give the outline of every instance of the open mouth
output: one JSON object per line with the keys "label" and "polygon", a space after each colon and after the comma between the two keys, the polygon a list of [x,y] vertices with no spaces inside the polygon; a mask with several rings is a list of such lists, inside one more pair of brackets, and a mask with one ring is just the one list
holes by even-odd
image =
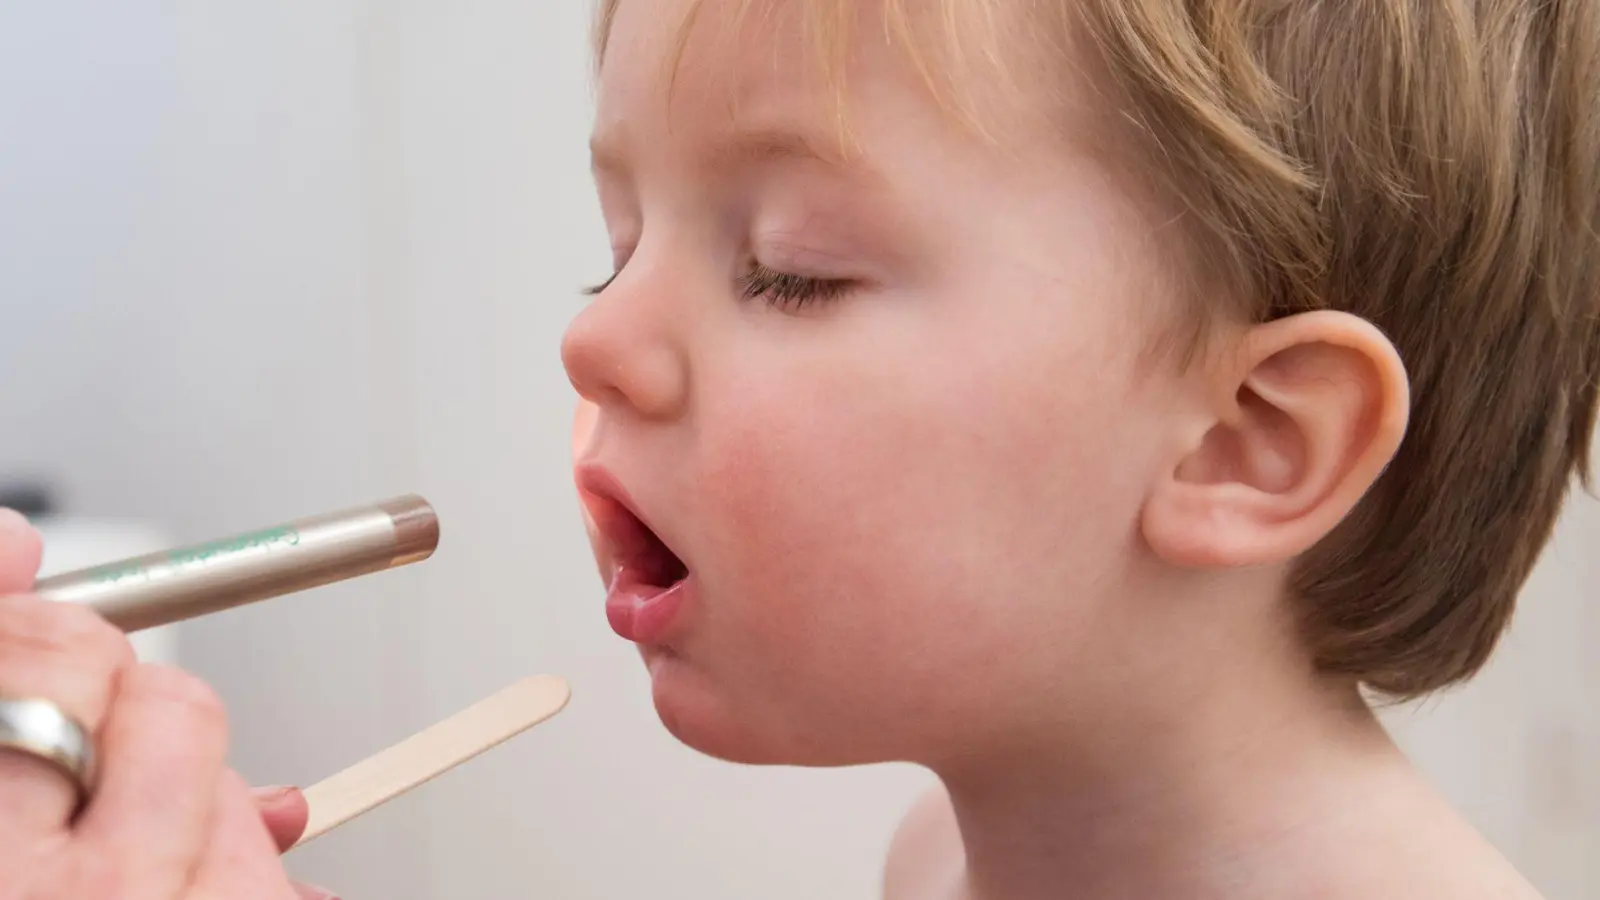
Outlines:
{"label": "open mouth", "polygon": [[625,506],[616,502],[616,517],[612,525],[615,530],[610,536],[614,542],[618,569],[614,578],[619,580],[624,577],[642,586],[667,590],[688,577],[689,571],[686,565],[659,536]]}
{"label": "open mouth", "polygon": [[662,643],[689,593],[691,568],[643,518],[622,498],[626,497],[619,484],[600,473],[580,471],[579,480],[592,519],[603,540],[602,553],[610,558],[611,580],[606,600],[606,615],[613,629],[623,638],[642,644]]}

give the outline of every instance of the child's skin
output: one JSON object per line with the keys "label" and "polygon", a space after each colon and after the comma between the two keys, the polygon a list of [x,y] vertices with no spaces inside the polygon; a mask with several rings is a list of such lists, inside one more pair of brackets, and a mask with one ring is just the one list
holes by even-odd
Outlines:
{"label": "child's skin", "polygon": [[[718,36],[718,3],[710,3],[685,48],[670,109],[666,87],[686,0],[622,4],[609,41],[594,132],[596,178],[619,274],[574,323],[563,346],[565,366],[582,397],[573,447],[602,575],[611,581],[623,552],[614,495],[621,493],[690,570],[680,607],[668,617],[640,612],[617,627],[639,640],[662,722],[686,744],[734,761],[812,766],[907,760],[932,768],[944,786],[909,815],[888,859],[885,894],[896,899],[1532,897],[1535,893],[1411,769],[1350,685],[1314,674],[1281,595],[1290,562],[1339,523],[1388,461],[1404,434],[1408,386],[1394,348],[1365,322],[1327,311],[1257,326],[1219,320],[1215,353],[1187,368],[1150,350],[1185,313],[1180,265],[1161,231],[1175,215],[1118,165],[1087,84],[1068,81],[1065,102],[968,82],[1000,141],[990,147],[948,116],[867,13],[849,70],[847,118],[861,152],[843,165],[804,155],[834,147],[831,96],[806,66],[790,13],[762,19],[734,41]],[[843,286],[803,306],[743,292],[752,266]]]}

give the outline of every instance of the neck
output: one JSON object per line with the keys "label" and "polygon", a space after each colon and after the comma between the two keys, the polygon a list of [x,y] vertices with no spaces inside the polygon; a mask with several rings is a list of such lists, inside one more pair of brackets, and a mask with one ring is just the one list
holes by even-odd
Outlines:
{"label": "neck", "polygon": [[933,767],[949,791],[967,857],[966,885],[971,900],[1027,900],[1060,897],[1066,885],[1075,897],[1211,898],[1284,895],[1297,889],[1291,884],[1267,885],[1267,877],[1282,878],[1286,861],[1320,845],[1316,835],[1372,814],[1373,797],[1416,796],[1415,775],[1353,687],[1329,685],[1309,673],[1293,677],[1295,654],[1247,666],[1236,653],[1185,670],[1174,664],[1163,677],[1168,696],[1179,684],[1189,688],[1163,706],[1137,706],[1138,675],[1105,707],[1078,705],[1079,720],[1040,726],[1027,740]]}

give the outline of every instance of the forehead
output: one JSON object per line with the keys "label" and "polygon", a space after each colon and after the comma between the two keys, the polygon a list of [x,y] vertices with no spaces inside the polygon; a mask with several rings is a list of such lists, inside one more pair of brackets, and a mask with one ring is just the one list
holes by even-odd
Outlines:
{"label": "forehead", "polygon": [[626,137],[642,132],[695,132],[711,128],[730,129],[764,120],[814,121],[827,115],[829,96],[821,87],[826,69],[812,50],[816,38],[805,3],[750,4],[731,0],[640,0],[619,3],[606,38],[595,130],[597,145],[619,151],[625,149]]}
{"label": "forehead", "polygon": [[[1039,64],[1060,62],[1063,41],[1046,37],[1042,24],[1018,14],[1016,8],[1034,6],[997,0],[620,0],[613,7],[604,41],[595,137],[600,145],[617,148],[630,132],[649,131],[679,135],[710,127],[731,130],[776,120],[810,123],[843,150],[863,108],[872,106],[874,94],[912,92],[958,126],[992,134],[1021,127],[1059,131],[1059,114],[1067,110],[1071,79],[1039,78]],[[1015,76],[1030,73],[1026,90]]]}

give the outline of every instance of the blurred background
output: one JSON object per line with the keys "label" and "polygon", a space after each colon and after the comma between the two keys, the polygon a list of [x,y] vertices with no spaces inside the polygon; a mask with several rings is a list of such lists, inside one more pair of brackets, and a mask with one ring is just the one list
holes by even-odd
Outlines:
{"label": "blurred background", "polygon": [[[587,174],[586,138],[591,104],[587,2],[359,0],[43,0],[0,3],[0,500],[31,509],[47,534],[46,569],[59,570],[414,491],[430,498],[446,526],[432,562],[158,632],[141,640],[141,653],[182,663],[214,683],[232,708],[236,765],[255,782],[310,784],[528,673],[560,673],[574,684],[573,704],[552,722],[291,855],[291,869],[354,900],[448,898],[873,898],[890,831],[924,776],[899,766],[823,772],[735,767],[703,760],[670,740],[651,713],[643,670],[605,624],[566,466],[572,397],[556,353],[562,328],[579,307],[578,287],[609,275],[610,256]],[[1490,672],[1470,689],[1387,713],[1397,733],[1433,777],[1551,898],[1600,897],[1600,655],[1600,620],[1588,595],[1600,574],[1600,503],[1579,494],[1526,594],[1516,627]]]}

